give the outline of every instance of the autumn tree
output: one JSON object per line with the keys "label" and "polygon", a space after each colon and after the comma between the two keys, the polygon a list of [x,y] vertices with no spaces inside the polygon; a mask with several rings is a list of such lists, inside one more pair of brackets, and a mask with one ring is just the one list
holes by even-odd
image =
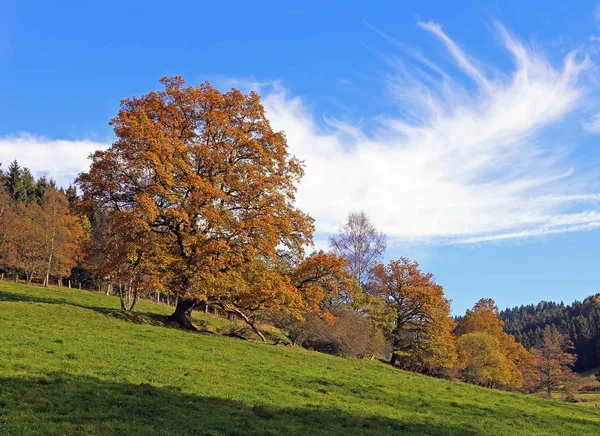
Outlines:
{"label": "autumn tree", "polygon": [[576,375],[571,369],[575,362],[576,356],[570,352],[573,346],[566,335],[554,329],[549,328],[544,331],[542,344],[537,348],[532,349],[532,354],[534,358],[534,369],[538,388],[544,389],[550,398],[552,391],[562,386],[570,380],[574,379]]}
{"label": "autumn tree", "polygon": [[0,264],[7,262],[8,251],[10,242],[9,238],[11,231],[16,227],[16,216],[13,210],[11,200],[9,195],[2,185],[0,188]]}
{"label": "autumn tree", "polygon": [[44,283],[48,286],[51,275],[61,277],[69,274],[71,269],[75,264],[79,251],[83,230],[80,218],[70,211],[67,197],[49,184],[41,200],[41,207],[39,221],[44,237],[46,263]]}
{"label": "autumn tree", "polygon": [[456,329],[458,337],[457,342],[458,359],[457,366],[466,381],[489,387],[504,387],[514,389],[521,388],[525,382],[524,372],[531,363],[531,356],[523,346],[517,342],[513,336],[504,332],[504,323],[499,317],[498,309],[493,300],[484,298],[478,301],[472,309],[468,311]]}
{"label": "autumn tree", "polygon": [[454,322],[450,317],[450,302],[444,297],[443,288],[435,282],[434,275],[420,271],[418,263],[404,257],[397,260],[391,260],[388,265],[380,264],[372,268],[370,281],[366,289],[371,299],[369,313],[392,339],[393,350],[391,364],[398,364],[404,368],[417,371],[432,372],[452,366],[456,356],[452,331]]}
{"label": "autumn tree", "polygon": [[34,203],[27,206],[20,204],[15,205],[15,214],[10,225],[7,236],[8,248],[8,263],[12,268],[24,270],[27,283],[29,283],[36,277],[42,276],[47,259],[46,241],[44,231],[41,225],[43,213],[40,206]]}
{"label": "autumn tree", "polygon": [[155,240],[161,236],[146,231],[112,210],[101,210],[94,216],[94,224],[91,237],[86,246],[85,266],[93,272],[95,276],[106,282],[109,288],[116,284],[121,304],[121,309],[125,310],[134,311],[140,297],[144,292],[157,291],[164,291],[161,276],[163,263],[156,255],[159,251]]}
{"label": "autumn tree", "polygon": [[[302,260],[292,264],[278,256],[270,262],[262,259],[246,264],[238,271],[231,271],[215,284],[219,288],[210,293],[214,295],[222,294],[223,298],[215,298],[211,303],[230,313],[234,313],[247,323],[264,342],[265,338],[258,325],[258,320],[264,311],[278,311],[282,315],[291,317],[302,322],[308,313],[331,320],[330,308],[328,305],[329,297],[339,294],[341,289],[353,289],[354,281],[347,271],[345,260],[334,254],[321,252],[314,253]],[[228,292],[222,292],[226,287]]]}
{"label": "autumn tree", "polygon": [[386,248],[386,235],[375,228],[368,216],[363,210],[359,212],[351,212],[348,216],[346,222],[342,228],[340,228],[338,233],[330,238],[330,247],[335,254],[344,258],[348,261],[349,269],[361,289],[368,279],[371,268],[381,261]]}
{"label": "autumn tree", "polygon": [[[162,280],[179,301],[170,320],[186,328],[193,328],[189,316],[199,302],[228,301],[236,274],[259,259],[267,265],[276,262],[278,248],[284,247],[301,255],[304,245],[312,240],[313,220],[294,206],[295,187],[303,174],[302,163],[288,153],[285,136],[271,128],[257,94],[253,92],[246,95],[235,89],[223,94],[206,83],[196,87],[188,87],[180,77],[162,78],[163,90],[124,100],[118,115],[111,121],[117,140],[109,149],[94,152],[90,172],[79,175],[77,182],[83,193],[83,204],[91,208],[109,209],[144,232],[158,235],[155,254],[165,265]],[[289,292],[298,293],[297,288],[285,287]],[[298,295],[288,295],[286,299],[295,299]]]}

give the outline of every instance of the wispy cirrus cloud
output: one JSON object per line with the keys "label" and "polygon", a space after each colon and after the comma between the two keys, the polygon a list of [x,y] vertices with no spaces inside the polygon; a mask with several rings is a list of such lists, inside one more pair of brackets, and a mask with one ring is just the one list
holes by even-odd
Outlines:
{"label": "wispy cirrus cloud", "polygon": [[582,123],[583,128],[591,133],[600,133],[600,114],[595,114],[588,120]]}
{"label": "wispy cirrus cloud", "polygon": [[406,115],[401,117],[385,116],[375,122],[379,124],[376,135],[369,135],[359,127],[329,120],[328,124],[339,129],[334,133],[323,133],[301,98],[291,96],[283,89],[276,87],[264,99],[273,126],[285,130],[292,151],[306,162],[306,175],[299,188],[298,201],[316,219],[318,229],[324,233],[335,232],[349,210],[365,209],[391,238],[392,243],[468,243],[519,238],[590,229],[600,226],[598,194],[580,191],[580,176],[564,160],[564,149],[543,136],[546,129],[556,125],[581,106],[584,89],[584,76],[592,63],[586,58],[577,59],[575,53],[568,54],[560,65],[554,66],[540,53],[520,42],[498,23],[495,29],[514,62],[514,71],[507,73],[482,65],[447,35],[438,23],[422,21],[419,26],[437,38],[448,50],[458,68],[472,83],[467,83],[460,77],[454,78],[419,51],[374,28],[381,36],[401,49],[416,65],[412,70],[404,64],[387,79],[387,85]]}
{"label": "wispy cirrus cloud", "polygon": [[[280,83],[253,83],[248,86],[260,89],[269,119],[275,128],[285,131],[291,152],[305,161],[306,169],[297,197],[300,207],[315,217],[320,239],[337,230],[350,210],[364,209],[389,236],[392,245],[411,243],[458,244],[522,238],[600,228],[600,189],[580,182],[588,175],[578,173],[569,163],[564,148],[546,135],[548,129],[557,127],[581,107],[591,62],[570,52],[559,65],[554,65],[541,53],[521,42],[499,24],[494,27],[514,65],[513,71],[505,72],[482,63],[452,39],[437,22],[419,22],[418,26],[438,40],[454,62],[453,74],[435,62],[423,51],[407,45],[374,27],[369,26],[401,53],[387,56],[392,69],[384,80],[390,96],[401,110],[402,115],[385,114],[359,124],[342,121],[331,116],[321,119],[310,112],[311,103],[289,93]],[[38,173],[49,172],[60,181],[69,180],[88,165],[86,157],[91,151],[108,145],[89,141],[56,141],[24,135],[0,138],[0,161],[7,162],[16,157]],[[323,120],[328,125],[326,132],[321,126]]]}

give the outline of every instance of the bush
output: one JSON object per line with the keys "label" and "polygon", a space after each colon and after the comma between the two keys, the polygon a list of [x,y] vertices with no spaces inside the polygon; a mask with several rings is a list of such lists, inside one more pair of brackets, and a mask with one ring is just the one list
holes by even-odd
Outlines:
{"label": "bush", "polygon": [[379,356],[386,352],[387,343],[382,332],[372,327],[368,319],[356,311],[344,308],[332,312],[335,318],[331,321],[325,320],[313,314],[307,316],[306,321],[300,321],[288,315],[274,314],[270,317],[273,324],[287,334],[293,344],[298,344],[306,348],[325,353],[359,358],[367,356]]}

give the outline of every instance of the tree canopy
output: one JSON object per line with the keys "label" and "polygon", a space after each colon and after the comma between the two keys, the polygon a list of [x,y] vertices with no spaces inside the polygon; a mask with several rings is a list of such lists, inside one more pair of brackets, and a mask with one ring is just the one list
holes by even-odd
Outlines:
{"label": "tree canopy", "polygon": [[[263,279],[277,268],[280,258],[285,257],[299,264],[303,259],[304,247],[312,241],[313,219],[294,206],[296,186],[303,174],[302,162],[288,153],[285,136],[271,128],[257,93],[244,94],[235,89],[223,94],[206,83],[196,87],[187,86],[180,77],[162,78],[163,90],[124,100],[118,115],[111,122],[118,139],[110,148],[93,154],[90,172],[80,175],[77,182],[83,193],[83,204],[90,208],[108,209],[142,233],[154,233],[156,254],[164,262],[163,281],[180,302],[171,320],[190,327],[189,314],[196,303],[214,301],[228,308],[233,300],[240,300],[239,277],[250,274],[264,283],[274,284]],[[303,296],[296,287],[282,287],[281,301],[297,301]],[[260,291],[250,293],[259,303],[267,288],[263,286]],[[141,237],[130,243],[142,242],[148,238]]]}

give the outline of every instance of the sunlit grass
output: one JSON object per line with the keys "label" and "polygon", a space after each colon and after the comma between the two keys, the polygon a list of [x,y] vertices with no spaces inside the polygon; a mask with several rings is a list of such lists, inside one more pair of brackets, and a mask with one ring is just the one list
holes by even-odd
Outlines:
{"label": "sunlit grass", "polygon": [[[299,349],[237,340],[203,332],[187,332],[163,326],[163,319],[172,309],[143,301],[139,305],[139,315],[120,313],[118,298],[96,293],[64,288],[45,289],[0,281],[0,434],[18,435],[39,434],[226,434],[230,435],[263,434],[313,435],[324,434],[378,434],[467,435],[600,434],[600,412],[595,409],[517,394],[505,393],[403,372],[376,361],[344,359]],[[218,328],[228,321],[210,316],[197,315],[197,320]]]}

